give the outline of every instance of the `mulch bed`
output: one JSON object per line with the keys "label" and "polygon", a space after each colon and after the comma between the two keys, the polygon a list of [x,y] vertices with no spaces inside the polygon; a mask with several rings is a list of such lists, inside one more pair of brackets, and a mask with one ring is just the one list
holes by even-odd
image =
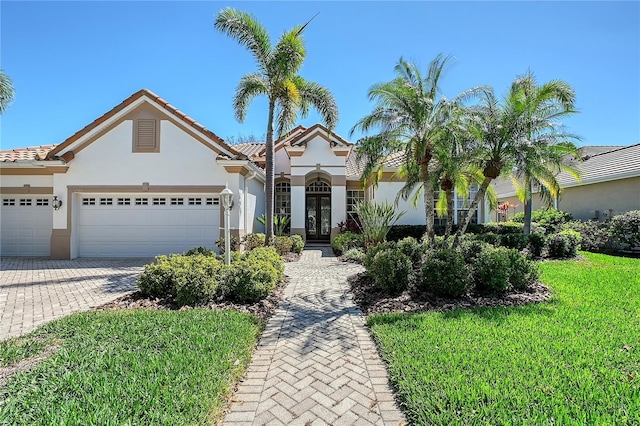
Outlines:
{"label": "mulch bed", "polygon": [[518,292],[513,291],[500,295],[490,295],[473,292],[460,299],[442,298],[410,289],[396,295],[390,295],[386,292],[376,288],[373,279],[367,276],[366,272],[351,275],[348,279],[354,298],[354,302],[359,305],[365,315],[381,313],[402,312],[447,311],[460,308],[516,306],[546,301],[551,295],[550,289],[539,281],[525,291]]}

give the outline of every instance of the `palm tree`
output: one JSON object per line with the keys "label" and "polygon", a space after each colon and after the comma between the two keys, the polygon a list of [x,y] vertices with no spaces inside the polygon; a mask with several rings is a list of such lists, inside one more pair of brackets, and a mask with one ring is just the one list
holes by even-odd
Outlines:
{"label": "palm tree", "polygon": [[11,78],[0,68],[0,114],[2,114],[11,103],[15,96],[13,85]]}
{"label": "palm tree", "polygon": [[[367,179],[373,175],[375,184],[381,175],[385,159],[390,155],[399,153],[402,157],[402,165],[397,173],[406,178],[406,182],[398,195],[406,200],[413,192],[415,205],[420,190],[423,194],[428,238],[431,244],[435,244],[434,223],[434,192],[433,175],[430,169],[436,144],[441,138],[442,129],[446,127],[450,109],[471,95],[473,90],[464,93],[451,101],[439,96],[439,83],[445,66],[450,58],[439,54],[430,64],[426,74],[422,77],[416,65],[401,58],[395,67],[397,77],[392,81],[376,84],[369,89],[368,97],[377,103],[372,112],[357,122],[351,131],[351,135],[359,128],[364,134],[377,129],[377,134],[365,137],[357,142],[358,159],[364,162],[363,178]],[[419,191],[414,192],[417,186]]]}
{"label": "palm tree", "polygon": [[572,87],[564,81],[554,80],[539,86],[534,75],[529,71],[514,81],[512,90],[520,94],[516,98],[516,107],[521,115],[521,126],[523,130],[521,145],[524,147],[516,160],[514,179],[519,199],[525,203],[524,233],[529,234],[531,229],[532,197],[534,186],[538,191],[543,201],[550,205],[554,198],[558,197],[560,189],[555,177],[559,171],[565,170],[579,180],[578,172],[567,162],[570,157],[579,158],[575,145],[568,140],[579,138],[564,132],[558,120],[575,112],[575,93]]}
{"label": "palm tree", "polygon": [[338,118],[338,110],[332,94],[324,87],[314,82],[307,81],[298,75],[306,55],[302,33],[307,24],[295,27],[282,35],[276,44],[272,46],[269,35],[264,27],[250,14],[229,7],[219,12],[214,25],[216,29],[229,36],[248,49],[256,61],[259,72],[243,75],[235,92],[233,103],[236,119],[240,122],[244,121],[249,104],[257,96],[266,96],[268,100],[268,119],[265,144],[266,158],[266,245],[273,235],[274,193],[274,123],[276,136],[282,136],[293,127],[299,113],[304,118],[312,106],[319,112],[326,127],[331,131],[336,125]]}
{"label": "palm tree", "polygon": [[[556,82],[549,83],[549,87],[540,88],[539,99],[549,99],[538,103],[538,109],[532,107],[534,102],[525,100],[530,83],[518,79],[512,85],[502,103],[495,96],[492,89],[485,89],[480,98],[482,103],[473,110],[470,128],[476,142],[475,163],[482,171],[484,178],[456,235],[454,247],[458,245],[461,237],[465,232],[479,204],[483,200],[491,182],[500,176],[515,173],[528,174],[530,183],[546,188],[552,193],[558,193],[553,184],[558,182],[549,178],[555,176],[554,168],[557,164],[558,154],[562,152],[571,152],[575,147],[566,141],[573,136],[563,131],[561,126],[555,119],[570,113],[570,109],[558,108],[555,96],[549,96]],[[563,164],[559,168],[568,168]]]}

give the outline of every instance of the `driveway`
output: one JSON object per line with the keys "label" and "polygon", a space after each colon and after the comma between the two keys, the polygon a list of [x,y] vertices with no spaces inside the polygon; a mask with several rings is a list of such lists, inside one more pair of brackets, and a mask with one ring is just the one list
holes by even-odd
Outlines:
{"label": "driveway", "polygon": [[137,289],[136,280],[143,269],[143,265],[153,259],[91,259],[55,260],[36,258],[5,258],[0,258],[0,340],[24,334],[49,321],[80,311],[85,311],[108,302]]}

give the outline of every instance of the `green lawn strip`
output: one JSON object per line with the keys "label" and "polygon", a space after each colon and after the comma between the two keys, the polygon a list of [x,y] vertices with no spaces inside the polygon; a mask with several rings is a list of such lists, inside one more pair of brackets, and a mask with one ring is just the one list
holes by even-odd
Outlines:
{"label": "green lawn strip", "polygon": [[[0,389],[0,424],[64,424],[68,425],[109,424],[200,424],[215,422],[225,408],[231,389],[246,367],[261,329],[260,321],[250,315],[229,311],[194,310],[183,311],[120,310],[79,313],[45,325],[23,339],[56,341],[61,346],[51,356],[31,370],[10,377],[5,387]],[[0,342],[0,354],[8,353],[9,359],[16,361],[15,350],[7,349],[16,341]],[[27,355],[37,354],[36,350],[22,350]]]}
{"label": "green lawn strip", "polygon": [[548,303],[508,308],[483,308],[437,313],[374,315],[368,322],[384,358],[388,362],[391,380],[412,424],[640,424],[640,260],[582,253],[588,259],[581,261],[558,261],[541,263],[542,281],[552,287],[554,296]]}

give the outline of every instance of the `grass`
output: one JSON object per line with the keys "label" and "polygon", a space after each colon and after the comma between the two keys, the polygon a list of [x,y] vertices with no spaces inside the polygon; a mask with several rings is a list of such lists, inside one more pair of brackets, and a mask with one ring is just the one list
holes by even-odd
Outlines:
{"label": "grass", "polygon": [[48,425],[53,424],[77,425],[106,424],[130,425],[137,424],[211,424],[220,418],[231,389],[248,363],[261,328],[259,321],[250,315],[229,311],[194,310],[183,311],[122,310],[81,313],[50,323],[24,337],[0,342],[0,365],[10,365],[21,359],[37,355],[53,344],[59,347],[49,357],[30,370],[14,374],[0,391],[0,424]]}
{"label": "grass", "polygon": [[415,425],[496,424],[546,424],[553,425],[576,424],[640,424],[640,260],[586,253],[586,260],[545,262],[541,264],[542,280],[553,289],[554,296],[548,303],[506,308],[483,308],[436,313],[378,315],[370,317],[368,322],[389,368],[391,379],[408,418]]}

